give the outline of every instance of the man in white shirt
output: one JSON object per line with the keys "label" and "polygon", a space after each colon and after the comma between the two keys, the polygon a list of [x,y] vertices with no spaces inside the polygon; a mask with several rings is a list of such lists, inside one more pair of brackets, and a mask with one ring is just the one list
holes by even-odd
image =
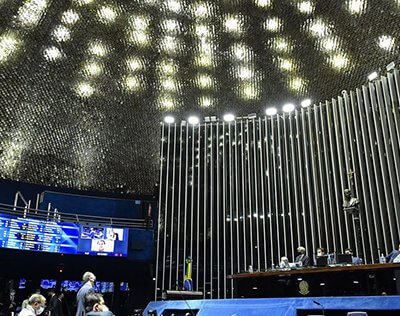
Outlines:
{"label": "man in white shirt", "polygon": [[26,307],[22,309],[20,313],[19,312],[19,316],[34,316],[42,314],[45,308],[46,300],[46,299],[43,295],[39,294],[34,294],[28,299],[28,303]]}

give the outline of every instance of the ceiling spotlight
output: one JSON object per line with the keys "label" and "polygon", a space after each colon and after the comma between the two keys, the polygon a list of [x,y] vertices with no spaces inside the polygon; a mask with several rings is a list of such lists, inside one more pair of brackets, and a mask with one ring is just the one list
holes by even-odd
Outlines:
{"label": "ceiling spotlight", "polygon": [[392,62],[387,65],[386,68],[386,69],[388,72],[394,70],[395,66],[396,66],[395,62],[392,61]]}
{"label": "ceiling spotlight", "polygon": [[235,117],[233,114],[229,113],[227,115],[226,113],[223,117],[224,121],[229,122],[230,122],[234,121]]}
{"label": "ceiling spotlight", "polygon": [[368,75],[368,80],[371,81],[375,80],[378,76],[378,73],[375,71]]}
{"label": "ceiling spotlight", "polygon": [[273,115],[277,114],[277,109],[274,107],[270,107],[266,109],[266,115],[272,116]]}
{"label": "ceiling spotlight", "polygon": [[292,103],[288,103],[286,104],[282,107],[282,110],[285,112],[292,112],[295,108],[295,107]]}
{"label": "ceiling spotlight", "polygon": [[195,116],[190,116],[188,119],[188,123],[194,125],[199,124],[199,118]]}
{"label": "ceiling spotlight", "polygon": [[164,118],[164,122],[167,124],[171,124],[175,122],[175,120],[173,116],[167,116]]}
{"label": "ceiling spotlight", "polygon": [[311,104],[311,99],[306,99],[301,102],[301,106],[305,108],[306,107],[310,106]]}

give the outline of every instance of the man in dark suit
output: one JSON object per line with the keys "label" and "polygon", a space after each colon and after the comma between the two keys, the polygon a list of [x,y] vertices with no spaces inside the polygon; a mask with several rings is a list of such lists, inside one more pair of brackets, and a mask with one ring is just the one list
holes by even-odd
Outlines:
{"label": "man in dark suit", "polygon": [[49,302],[46,308],[46,311],[49,312],[48,314],[52,316],[60,316],[60,303],[55,293],[55,290],[53,289],[49,289],[48,292],[48,296]]}
{"label": "man in dark suit", "polygon": [[300,246],[297,249],[298,255],[295,260],[296,263],[301,263],[301,266],[310,266],[311,262],[311,261],[308,255],[306,255],[306,250],[304,247]]}
{"label": "man in dark suit", "polygon": [[81,288],[79,290],[77,294],[77,309],[76,316],[86,316],[85,307],[85,297],[90,293],[94,293],[94,287],[96,279],[95,275],[91,272],[85,272],[83,276],[83,284]]}

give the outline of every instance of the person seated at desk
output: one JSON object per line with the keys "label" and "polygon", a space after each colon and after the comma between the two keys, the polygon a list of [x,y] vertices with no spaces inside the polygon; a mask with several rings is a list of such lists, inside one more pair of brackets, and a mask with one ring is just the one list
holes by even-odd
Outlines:
{"label": "person seated at desk", "polygon": [[[320,247],[316,249],[316,251],[314,259],[314,265],[320,267],[326,266],[327,265],[331,263],[329,260],[329,256],[325,253],[325,249],[321,247]],[[326,260],[322,259],[326,257]],[[320,260],[318,259],[321,258]]]}
{"label": "person seated at desk", "polygon": [[290,268],[290,266],[288,258],[284,256],[285,257],[281,257],[281,262],[280,260],[279,268],[283,269],[288,268]]}
{"label": "person seated at desk", "polygon": [[399,244],[397,251],[396,249],[391,252],[386,258],[386,262],[389,263],[399,263],[400,261],[400,246]]}
{"label": "person seated at desk", "polygon": [[352,256],[352,264],[355,265],[361,265],[362,263],[362,259],[358,257],[354,256],[353,257],[353,252],[350,248],[346,248],[345,250],[345,254],[348,254]]}
{"label": "person seated at desk", "polygon": [[327,255],[325,253],[325,249],[321,247],[320,247],[316,249],[316,257],[319,257]]}
{"label": "person seated at desk", "polygon": [[300,265],[304,267],[305,266],[310,266],[311,262],[311,261],[308,255],[306,255],[306,250],[304,247],[300,246],[297,249],[298,256],[296,257],[295,261],[296,263],[300,263]]}

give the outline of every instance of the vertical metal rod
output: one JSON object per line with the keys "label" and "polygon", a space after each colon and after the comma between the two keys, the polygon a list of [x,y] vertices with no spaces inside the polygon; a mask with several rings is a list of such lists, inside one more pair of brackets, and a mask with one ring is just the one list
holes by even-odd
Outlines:
{"label": "vertical metal rod", "polygon": [[36,197],[35,210],[35,214],[37,214],[37,210],[39,209],[40,193],[38,193]]}
{"label": "vertical metal rod", "polygon": [[306,208],[307,208],[305,199],[308,199],[305,192],[306,186],[304,174],[304,169],[307,175],[308,173],[307,167],[304,162],[303,164],[302,153],[301,138],[303,138],[303,143],[305,140],[305,132],[302,133],[300,129],[300,125],[304,131],[304,127],[303,120],[302,118],[304,109],[301,113],[297,110],[295,111],[296,119],[296,133],[297,143],[298,163],[295,167],[298,171],[299,178],[300,182],[301,212],[298,213],[299,218],[301,213],[301,217],[303,222],[304,236],[304,245],[299,242],[299,246],[302,245],[308,249],[309,243],[308,226],[306,218]]}
{"label": "vertical metal rod", "polygon": [[[213,251],[214,247],[213,242],[213,231],[214,209],[214,166],[213,143],[213,130],[214,128],[213,123],[210,123],[210,136],[211,140],[210,155],[210,207],[210,297],[212,300],[214,291],[213,284],[213,280],[214,264],[213,259],[214,255]],[[208,188],[204,187],[205,192]],[[207,151],[207,146],[205,146],[205,150]],[[204,207],[204,211],[207,209]]]}
{"label": "vertical metal rod", "polygon": [[190,256],[192,260],[193,258],[193,249],[194,221],[194,197],[195,175],[194,167],[195,151],[195,126],[193,123],[192,128],[192,135],[191,140],[192,138],[191,159],[191,180],[190,185],[191,189],[190,212],[191,212],[190,219]]}
{"label": "vertical metal rod", "polygon": [[266,245],[267,241],[266,236],[266,218],[265,201],[265,197],[264,180],[266,172],[264,162],[264,151],[265,143],[262,130],[263,130],[263,126],[261,118],[259,118],[259,130],[260,152],[260,167],[261,189],[261,196],[262,210],[263,240],[264,263],[264,268],[266,271],[267,267],[267,250]]}
{"label": "vertical metal rod", "polygon": [[[162,267],[163,271],[162,285],[161,290],[165,290],[166,264],[166,260],[167,244],[166,244],[168,225],[168,206],[169,200],[168,202],[169,186],[169,175],[170,153],[170,142],[171,126],[169,123],[168,128],[167,153],[166,170],[165,201],[165,208],[164,217],[165,221],[164,225],[163,248],[163,263]],[[171,257],[170,259],[170,265],[171,263]]]}
{"label": "vertical metal rod", "polygon": [[[180,281],[179,280],[179,274],[180,252],[180,242],[181,234],[180,236],[181,216],[181,204],[182,182],[182,163],[183,141],[183,127],[181,122],[180,128],[179,149],[179,171],[178,192],[178,205],[177,214],[178,212],[177,221],[177,234],[176,261],[176,282]],[[179,289],[179,282],[177,285],[177,289]]]}
{"label": "vertical metal rod", "polygon": [[[313,202],[310,174],[310,164],[308,156],[307,135],[306,114],[306,110],[302,108],[301,112],[302,118],[301,116],[303,135],[303,148],[305,167],[308,198],[309,203],[308,204],[308,211],[309,219],[311,224],[310,226],[312,246],[312,252],[313,254],[316,247],[315,232],[315,226],[313,214],[314,210],[312,200]],[[307,222],[307,219],[305,215],[304,218],[305,222]],[[306,214],[305,209],[303,209],[304,213]]]}
{"label": "vertical metal rod", "polygon": [[221,246],[220,239],[220,188],[220,171],[219,138],[219,124],[217,121],[216,126],[216,170],[217,182],[216,186],[217,192],[216,191],[217,203],[217,210],[216,208],[217,216],[217,226],[216,224],[217,232],[217,267],[217,289],[218,287],[217,297],[219,300],[221,293],[221,287],[220,264],[220,250]]}
{"label": "vertical metal rod", "polygon": [[[297,121],[297,110],[294,114],[289,116],[289,123],[290,145],[291,154],[292,158],[291,161],[293,184],[294,204],[294,208],[291,212],[296,215],[296,223],[297,241],[297,246],[304,245],[303,240],[301,236],[300,230],[301,226],[300,220],[301,212],[302,208],[300,206],[298,194],[298,190],[297,188],[302,185],[298,181],[296,169],[297,169],[296,161],[297,161],[296,157],[295,150],[296,143],[298,136],[294,131],[293,126],[293,122],[292,118],[295,117],[295,121]],[[292,247],[294,252],[296,245],[293,243]],[[295,258],[295,254],[294,253],[292,258],[293,262]]]}
{"label": "vertical metal rod", "polygon": [[315,134],[316,144],[316,154],[318,162],[318,171],[320,184],[316,186],[321,188],[322,212],[324,221],[322,225],[320,225],[324,227],[325,235],[325,241],[327,253],[331,253],[331,249],[332,241],[331,243],[332,236],[332,232],[329,228],[328,212],[328,208],[326,204],[327,195],[325,190],[327,181],[325,177],[325,169],[323,165],[324,152],[322,148],[321,140],[320,139],[322,136],[320,117],[321,108],[324,106],[320,102],[319,106],[314,106],[314,119],[316,135]]}
{"label": "vertical metal rod", "polygon": [[187,217],[188,195],[188,178],[189,146],[189,128],[185,123],[186,138],[185,159],[185,187],[184,208],[184,217],[183,224],[184,222],[183,244],[182,271],[183,272],[181,280],[184,280],[184,278],[186,270],[185,259],[186,261],[187,233]]}
{"label": "vertical metal rod", "polygon": [[171,218],[170,223],[171,221],[170,238],[170,248],[169,259],[170,257],[168,284],[168,289],[172,289],[172,285],[171,282],[172,278],[173,260],[172,261],[173,256],[173,252],[174,230],[174,219],[175,197],[175,183],[176,151],[176,139],[177,125],[175,122],[174,127],[173,138],[173,146],[172,171],[172,191],[171,195],[172,199],[171,212]]}
{"label": "vertical metal rod", "polygon": [[269,131],[268,121],[272,122],[272,117],[270,118],[266,117],[265,122],[265,132],[266,146],[265,144],[266,152],[266,164],[268,179],[268,186],[267,193],[268,205],[269,233],[271,259],[271,264],[274,265],[274,246],[273,225],[272,210],[273,206],[272,193],[272,179],[271,181],[272,172],[270,163],[270,159],[272,155],[271,150],[271,146],[270,141],[271,137]]}
{"label": "vertical metal rod", "polygon": [[[286,225],[285,202],[284,178],[283,173],[284,166],[283,165],[283,154],[284,150],[282,145],[281,124],[281,120],[285,119],[284,113],[282,117],[277,116],[277,129],[278,145],[278,149],[277,147],[279,157],[278,161],[279,169],[278,177],[280,185],[280,192],[281,204],[280,202],[281,208],[278,213],[279,207],[277,208],[278,216],[281,220],[283,228],[283,237],[284,255],[287,256],[288,251],[287,242]],[[277,259],[280,260],[280,258]]]}
{"label": "vertical metal rod", "polygon": [[[197,149],[196,160],[197,160],[196,164],[197,172],[197,208],[196,212],[197,216],[196,215],[197,221],[197,230],[196,228],[197,234],[196,239],[197,243],[196,254],[196,291],[199,291],[199,274],[200,266],[199,268],[200,258],[200,220],[201,214],[200,210],[201,210],[200,204],[201,188],[201,155],[202,157],[201,148],[201,126],[200,124],[198,130]],[[207,209],[204,204],[203,211],[204,213]],[[204,129],[207,127],[204,125]]]}
{"label": "vertical metal rod", "polygon": [[[229,162],[228,166],[229,170],[229,180],[228,184],[229,188],[229,200],[230,228],[230,273],[234,275],[234,260],[233,237],[233,225],[234,221],[233,210],[233,186],[232,171],[233,173],[232,164],[232,143],[231,126],[231,122],[227,122],[228,132],[228,139],[229,147],[228,145]],[[230,279],[230,288],[231,298],[233,298],[233,279]]]}
{"label": "vertical metal rod", "polygon": [[160,212],[162,208],[162,188],[163,172],[164,142],[164,133],[165,135],[164,127],[164,123],[162,123],[161,126],[161,138],[160,159],[160,166],[159,187],[159,209],[158,213],[157,234],[157,240],[156,259],[155,280],[155,289],[154,300],[157,301],[158,286],[159,268],[160,243],[160,235],[161,219]]}
{"label": "vertical metal rod", "polygon": [[227,191],[226,169],[225,160],[226,156],[225,143],[225,122],[223,122],[222,125],[222,160],[223,182],[223,209],[222,207],[223,215],[223,223],[222,221],[223,227],[222,226],[223,232],[223,254],[224,252],[223,259],[223,287],[224,293],[223,298],[226,299],[227,289],[227,284],[226,275],[227,277],[226,268],[226,259],[227,255],[226,244],[227,243],[226,238],[226,220],[227,222],[226,210],[227,206],[226,205],[227,199],[226,195]]}
{"label": "vertical metal rod", "polygon": [[[253,145],[254,163],[253,167],[254,175],[254,190],[255,202],[254,200],[256,216],[255,218],[256,226],[256,235],[257,255],[257,269],[261,272],[260,252],[259,219],[259,212],[258,191],[259,187],[258,182],[257,156],[258,148],[258,143],[256,135],[256,127],[257,123],[254,117],[252,121],[253,129],[253,141],[254,147]],[[251,145],[250,143],[249,146]]]}
{"label": "vertical metal rod", "polygon": [[[206,288],[207,280],[207,233],[208,235],[207,226],[207,213],[206,211],[207,207],[208,183],[207,178],[208,162],[207,145],[208,135],[207,133],[208,125],[209,124],[205,123],[204,128],[204,143],[205,147],[204,152],[204,199],[203,222],[203,241],[204,239],[203,250],[204,251],[203,258],[203,298],[206,298],[207,292],[207,286]],[[212,290],[210,288],[210,293]],[[209,268],[212,269],[212,267]],[[212,143],[212,138],[211,141]]]}
{"label": "vertical metal rod", "polygon": [[246,123],[246,136],[247,134],[246,141],[246,149],[247,163],[248,171],[247,169],[248,181],[248,192],[249,214],[249,219],[250,251],[250,263],[254,268],[254,258],[253,231],[253,208],[252,204],[251,173],[252,175],[251,168],[251,158],[250,137],[250,132],[249,121],[247,118]]}
{"label": "vertical metal rod", "polygon": [[277,164],[277,148],[275,138],[275,128],[274,119],[279,120],[279,115],[274,116],[276,117],[271,117],[271,123],[272,145],[272,169],[274,178],[273,179],[274,200],[275,206],[275,211],[271,214],[275,214],[275,220],[277,236],[277,261],[278,263],[281,257],[280,235],[279,222],[279,217],[278,194],[277,171],[276,162]]}
{"label": "vertical metal rod", "polygon": [[247,270],[247,244],[246,223],[247,219],[246,208],[246,191],[245,170],[245,163],[244,154],[245,156],[244,149],[245,145],[244,140],[244,127],[243,120],[240,122],[241,126],[241,159],[242,181],[242,203],[243,225],[243,247],[244,251],[243,253],[244,261],[244,265],[243,270]]}
{"label": "vertical metal rod", "polygon": [[238,139],[238,134],[237,127],[238,123],[239,122],[235,121],[234,133],[235,137],[234,139],[235,145],[235,196],[236,218],[236,243],[237,247],[236,252],[237,256],[236,261],[237,259],[237,273],[240,273],[240,266],[241,262],[240,255],[240,225],[239,204],[239,182],[238,178],[239,178],[238,172],[239,174],[238,151],[239,142]]}
{"label": "vertical metal rod", "polygon": [[288,143],[288,137],[291,141],[291,136],[290,132],[288,133],[287,127],[287,123],[290,122],[291,114],[288,114],[287,120],[284,113],[283,118],[283,124],[284,130],[283,135],[284,139],[285,155],[284,165],[285,167],[284,171],[285,175],[285,181],[287,189],[287,203],[288,209],[289,223],[290,243],[289,243],[291,251],[291,258],[295,258],[294,245],[294,232],[296,231],[296,227],[294,226],[293,217],[292,201],[291,182],[291,178],[289,164],[290,161],[289,154],[290,151]]}

